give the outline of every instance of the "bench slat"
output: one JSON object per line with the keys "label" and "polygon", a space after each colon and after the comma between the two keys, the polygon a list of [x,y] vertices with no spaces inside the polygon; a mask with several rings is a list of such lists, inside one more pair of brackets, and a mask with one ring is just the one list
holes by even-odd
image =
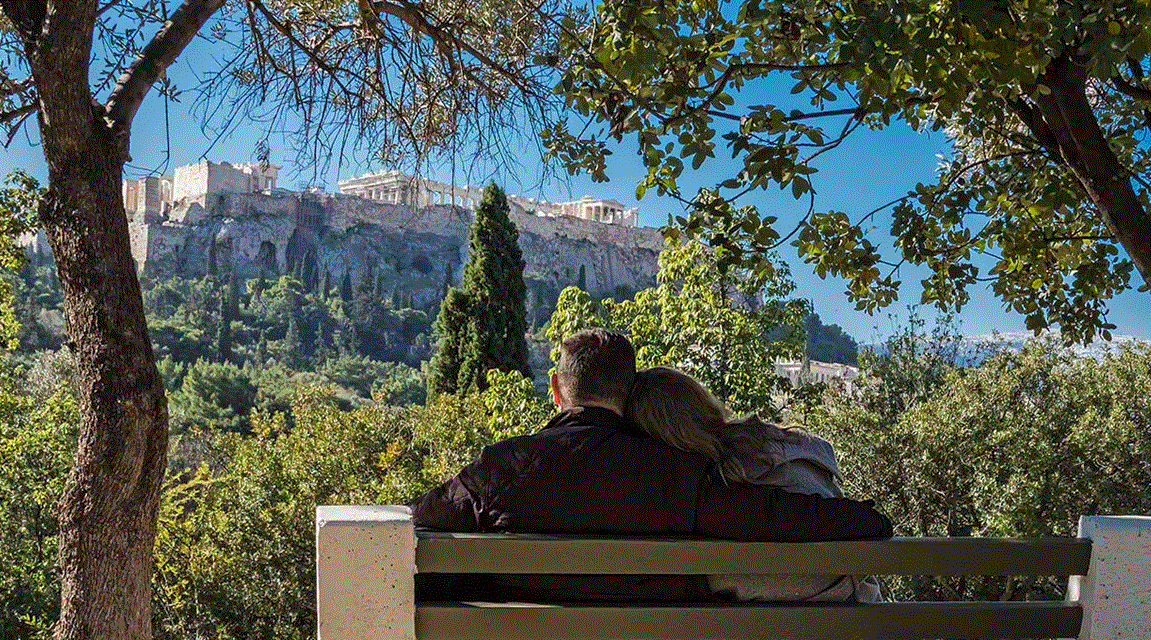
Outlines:
{"label": "bench slat", "polygon": [[420,572],[463,573],[672,574],[769,574],[983,575],[1046,576],[1086,575],[1092,542],[1077,538],[895,538],[890,540],[793,543],[740,542],[703,539],[593,537],[534,534],[466,534],[417,530],[417,567]]}
{"label": "bench slat", "polygon": [[1077,637],[1080,628],[1083,610],[1072,602],[916,602],[863,605],[812,604],[719,606],[618,606],[421,603],[416,609],[416,636],[422,640],[694,640],[821,640],[868,639],[909,640],[944,637],[958,639]]}

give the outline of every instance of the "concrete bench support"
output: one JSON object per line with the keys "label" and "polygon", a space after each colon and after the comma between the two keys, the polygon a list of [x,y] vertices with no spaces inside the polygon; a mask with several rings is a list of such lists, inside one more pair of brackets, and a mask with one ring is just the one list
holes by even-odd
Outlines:
{"label": "concrete bench support", "polygon": [[1083,609],[1083,620],[1079,640],[1118,640],[1151,638],[1151,517],[1137,516],[1081,516],[1078,536],[1092,540],[1092,554],[1087,576],[1072,576],[1069,580],[1067,600],[1079,602]]}
{"label": "concrete bench support", "polygon": [[409,509],[397,506],[322,506],[317,509],[316,525],[317,563],[317,611],[319,640],[415,640],[415,604],[414,599],[415,549],[416,542]]}

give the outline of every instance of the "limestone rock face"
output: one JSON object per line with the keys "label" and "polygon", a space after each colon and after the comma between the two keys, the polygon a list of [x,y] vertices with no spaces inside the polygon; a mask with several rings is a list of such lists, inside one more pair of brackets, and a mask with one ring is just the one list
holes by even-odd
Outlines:
{"label": "limestone rock face", "polygon": [[[137,220],[130,221],[133,254],[139,268],[192,276],[205,274],[213,251],[219,266],[230,264],[239,279],[295,273],[329,274],[335,283],[348,271],[355,283],[365,283],[369,277],[377,295],[401,295],[406,304],[422,306],[442,296],[448,284],[458,284],[467,253],[467,234],[472,212],[449,204],[419,208],[378,202],[341,194],[277,192],[269,193],[221,193],[176,203],[167,221]],[[580,283],[595,296],[637,291],[654,284],[658,254],[665,244],[658,230],[600,223],[569,216],[541,217],[512,211],[511,218],[519,230],[519,242],[527,265],[524,276],[551,291]]]}

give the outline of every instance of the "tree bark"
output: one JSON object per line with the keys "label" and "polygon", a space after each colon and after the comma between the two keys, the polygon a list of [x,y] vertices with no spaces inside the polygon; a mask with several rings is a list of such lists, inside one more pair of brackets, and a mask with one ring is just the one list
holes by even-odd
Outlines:
{"label": "tree bark", "polygon": [[1062,157],[1099,211],[1106,226],[1124,248],[1145,282],[1151,286],[1151,217],[1138,198],[1131,183],[1130,174],[1111,149],[1086,96],[1087,69],[1066,55],[1052,60],[1039,81],[1050,90],[1046,96],[1039,91],[1035,100],[1038,109],[1057,142]]}
{"label": "tree bark", "polygon": [[130,249],[127,223],[121,197],[121,162],[116,137],[103,118],[104,109],[94,104],[88,108],[91,136],[72,153],[56,154],[60,132],[42,124],[41,132],[49,162],[49,188],[39,213],[55,255],[79,393],[80,427],[78,450],[59,503],[61,611],[54,635],[57,640],[150,639],[152,552],[160,490],[166,466],[167,404],[148,336],[141,296]]}

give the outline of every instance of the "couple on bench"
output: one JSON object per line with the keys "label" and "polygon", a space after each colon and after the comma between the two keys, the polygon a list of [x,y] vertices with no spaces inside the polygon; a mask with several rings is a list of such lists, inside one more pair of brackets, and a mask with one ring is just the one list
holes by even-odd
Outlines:
{"label": "couple on bench", "polygon": [[[576,332],[563,342],[551,389],[560,411],[539,433],[513,438],[486,447],[478,458],[449,480],[412,503],[415,525],[456,532],[514,532],[701,536],[747,541],[792,542],[883,538],[892,536],[891,520],[873,508],[873,502],[844,499],[836,483],[838,471],[831,445],[812,435],[767,424],[754,417],[730,420],[724,406],[690,376],[663,367],[636,372],[634,348],[625,336],[601,328]],[[436,599],[443,588],[471,593],[475,599],[543,601],[704,601],[720,599],[763,600],[877,601],[880,595],[874,578],[858,576],[500,576],[428,576],[418,585],[422,599]]]}

